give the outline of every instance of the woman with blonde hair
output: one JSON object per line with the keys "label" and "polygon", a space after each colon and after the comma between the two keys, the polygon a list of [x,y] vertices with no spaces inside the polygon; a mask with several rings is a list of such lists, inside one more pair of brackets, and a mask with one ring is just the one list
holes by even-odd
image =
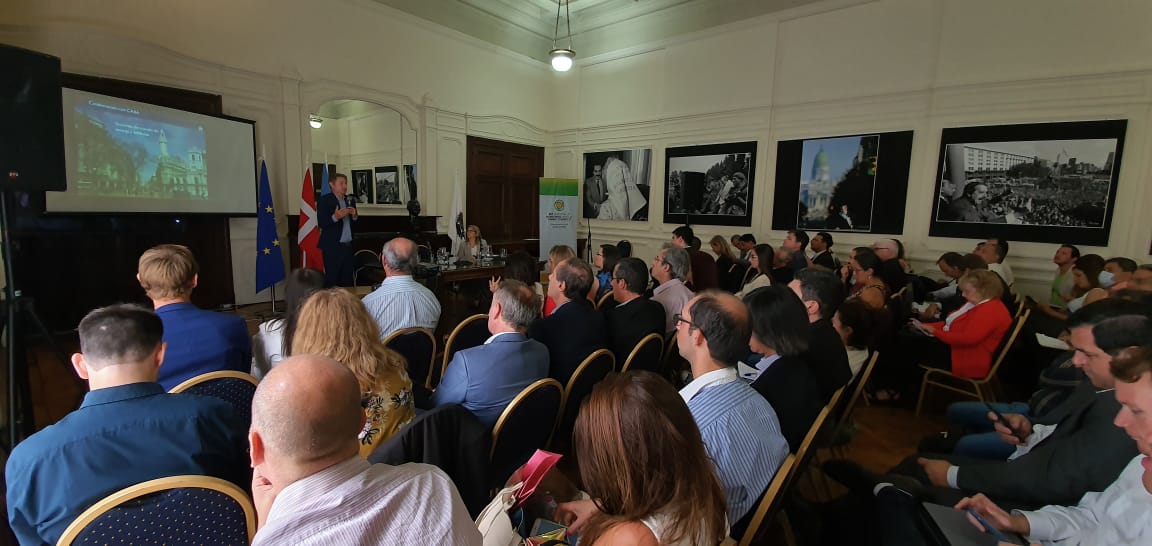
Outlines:
{"label": "woman with blonde hair", "polygon": [[314,354],[326,356],[346,365],[356,377],[362,394],[361,402],[367,414],[367,420],[360,434],[360,454],[366,457],[381,443],[389,438],[412,419],[415,413],[411,381],[406,371],[407,363],[404,357],[384,346],[376,323],[358,298],[344,289],[335,288],[317,292],[310,296],[301,307],[291,347],[291,355]]}
{"label": "woman with blonde hair", "polygon": [[685,402],[667,381],[650,372],[630,372],[611,375],[597,384],[581,407],[574,429],[574,450],[586,491],[593,500],[577,501],[558,505],[558,518],[580,534],[580,543],[591,546],[640,545],[686,546],[721,544],[727,537],[726,502],[722,487],[706,451],[698,428]]}
{"label": "woman with blonde hair", "polygon": [[489,250],[489,246],[486,240],[483,239],[480,229],[477,225],[468,225],[466,229],[465,239],[460,244],[457,254],[458,261],[477,262],[482,255]]}

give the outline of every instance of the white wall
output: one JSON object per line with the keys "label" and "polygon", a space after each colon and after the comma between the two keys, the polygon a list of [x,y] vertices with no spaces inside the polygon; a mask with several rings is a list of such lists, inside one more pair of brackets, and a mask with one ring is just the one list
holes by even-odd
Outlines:
{"label": "white wall", "polygon": [[[585,151],[648,146],[654,148],[652,204],[649,223],[593,222],[595,242],[632,239],[640,256],[649,257],[675,226],[661,224],[665,147],[743,140],[759,141],[752,232],[775,244],[784,236],[769,230],[776,141],[870,131],[916,130],[904,238],[920,270],[943,251],[972,248],[972,241],[926,237],[940,129],[966,125],[1119,118],[1130,120],[1110,247],[1085,249],[1107,255],[1127,255],[1146,262],[1152,228],[1140,212],[1151,207],[1148,129],[1152,111],[1152,3],[1145,0],[883,0],[808,16],[781,14],[758,18],[626,52],[581,61],[571,73],[555,74],[543,65],[367,0],[269,0],[184,2],[53,0],[5,0],[0,15],[0,41],[59,55],[67,71],[221,93],[227,114],[257,120],[257,145],[268,159],[279,216],[295,212],[304,165],[316,159],[306,116],[328,100],[354,98],[392,106],[417,125],[420,198],[426,214],[449,215],[457,175],[464,176],[467,135],[546,146],[546,175],[576,177]],[[264,298],[253,293],[254,219],[235,219],[232,224],[236,295],[241,303]],[[1013,244],[1011,260],[1021,282],[1036,292],[1050,278],[1050,245]],[[871,242],[864,234],[837,237],[840,249]],[[699,227],[701,239],[749,228]]]}
{"label": "white wall", "polygon": [[[547,163],[549,175],[579,177],[582,152],[651,145],[655,150],[649,223],[593,221],[593,238],[597,243],[629,238],[642,258],[650,257],[676,226],[663,224],[664,147],[748,140],[759,140],[752,228],[696,226],[700,239],[752,230],[762,241],[778,244],[785,234],[770,230],[777,141],[877,131],[915,130],[904,240],[919,270],[934,272],[933,262],[943,251],[972,249],[974,240],[927,237],[941,128],[958,126],[1122,118],[1129,121],[1109,247],[1083,249],[1106,256],[1126,255],[1147,263],[1152,226],[1141,212],[1152,206],[1152,194],[1145,183],[1150,174],[1148,132],[1152,102],[1152,2],[1140,0],[1077,1],[1073,0],[956,1],[940,0],[881,0],[867,4],[789,20],[787,14],[756,19],[633,53],[584,61],[571,73],[554,79],[552,92],[559,112]],[[1009,257],[1024,291],[1042,295],[1051,277],[1053,245],[1014,243]],[[876,238],[867,235],[837,235],[840,253]]]}

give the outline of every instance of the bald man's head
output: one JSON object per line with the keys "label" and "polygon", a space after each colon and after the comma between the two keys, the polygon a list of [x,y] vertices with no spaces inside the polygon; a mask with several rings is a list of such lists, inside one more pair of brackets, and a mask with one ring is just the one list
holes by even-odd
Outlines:
{"label": "bald man's head", "polygon": [[418,261],[418,255],[416,251],[416,244],[411,240],[403,237],[399,237],[386,242],[382,249],[382,263],[392,274],[411,275],[416,268]]}
{"label": "bald man's head", "polygon": [[356,378],[346,366],[330,358],[314,355],[300,355],[288,358],[279,364],[260,382],[253,399],[252,416],[252,430],[260,435],[266,451],[301,464],[338,456],[343,458],[358,451],[358,435],[363,424],[364,415],[360,403],[361,395]]}

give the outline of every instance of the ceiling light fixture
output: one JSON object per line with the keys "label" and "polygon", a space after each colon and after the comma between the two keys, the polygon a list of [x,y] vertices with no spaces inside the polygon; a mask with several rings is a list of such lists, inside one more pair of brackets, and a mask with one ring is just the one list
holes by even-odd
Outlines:
{"label": "ceiling light fixture", "polygon": [[309,117],[309,125],[314,129],[319,129],[322,127],[323,121],[319,116],[312,114]]}
{"label": "ceiling light fixture", "polygon": [[[558,5],[556,22],[554,34],[553,48],[549,53],[553,69],[559,72],[565,72],[571,69],[575,55],[572,45],[570,18],[570,13],[568,9],[569,0],[557,0]],[[561,4],[564,8],[567,27],[568,48],[557,48]]]}

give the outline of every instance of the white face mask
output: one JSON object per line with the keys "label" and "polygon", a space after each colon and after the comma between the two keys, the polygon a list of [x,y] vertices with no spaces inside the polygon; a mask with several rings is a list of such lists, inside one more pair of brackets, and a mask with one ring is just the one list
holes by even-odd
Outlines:
{"label": "white face mask", "polygon": [[1098,280],[1101,286],[1106,289],[1112,287],[1115,283],[1114,273],[1104,270],[1099,273]]}

